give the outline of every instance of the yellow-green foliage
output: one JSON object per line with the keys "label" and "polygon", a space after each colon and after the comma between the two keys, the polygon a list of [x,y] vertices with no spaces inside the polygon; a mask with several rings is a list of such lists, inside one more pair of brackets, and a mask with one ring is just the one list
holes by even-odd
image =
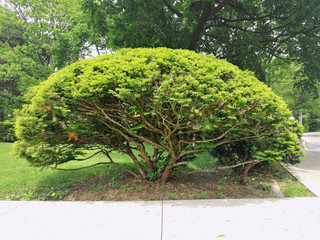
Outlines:
{"label": "yellow-green foliage", "polygon": [[[265,85],[256,79],[251,72],[241,71],[238,67],[209,55],[198,54],[191,51],[159,48],[155,49],[123,49],[113,54],[107,54],[88,60],[79,61],[57,72],[32,90],[28,96],[29,104],[25,105],[18,115],[16,131],[19,141],[15,144],[16,153],[36,165],[44,165],[57,164],[69,161],[77,157],[83,149],[94,148],[106,154],[111,149],[119,151],[132,157],[141,175],[146,168],[161,176],[166,166],[168,170],[175,167],[184,156],[200,151],[204,148],[213,147],[242,139],[253,139],[257,141],[269,141],[269,146],[256,154],[259,158],[267,160],[282,160],[286,154],[297,160],[300,156],[299,137],[301,130],[295,121],[290,119],[291,114],[287,108],[286,104]],[[68,135],[71,131],[79,136],[79,141],[68,139]],[[146,143],[155,149],[150,155],[145,149]],[[135,159],[138,155],[142,163]],[[168,157],[163,158],[164,151]]]}

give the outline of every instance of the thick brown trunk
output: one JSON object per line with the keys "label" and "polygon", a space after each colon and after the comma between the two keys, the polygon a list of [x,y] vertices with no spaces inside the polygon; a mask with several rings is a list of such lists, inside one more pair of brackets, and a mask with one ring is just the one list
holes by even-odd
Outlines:
{"label": "thick brown trunk", "polygon": [[189,50],[193,50],[195,51],[202,32],[204,26],[210,15],[211,9],[211,3],[207,2],[204,6],[204,9],[199,19],[198,23],[196,27],[192,33],[188,48]]}
{"label": "thick brown trunk", "polygon": [[240,183],[244,185],[247,183],[247,177],[248,173],[250,170],[255,164],[247,164],[245,168],[241,178]]}
{"label": "thick brown trunk", "polygon": [[162,182],[166,182],[170,176],[171,174],[171,170],[176,162],[178,158],[176,157],[176,153],[173,149],[172,147],[171,149],[168,156],[166,157],[170,159],[161,176],[160,182],[161,181]]}
{"label": "thick brown trunk", "polygon": [[160,180],[162,181],[160,182],[166,182],[170,176],[171,174],[171,167],[167,166],[164,171],[162,175]]}
{"label": "thick brown trunk", "polygon": [[192,33],[188,48],[189,50],[193,50],[195,51],[196,49],[205,25],[211,15],[214,15],[224,8],[227,5],[232,1],[230,0],[225,0],[222,2],[217,6],[213,8],[212,5],[211,1],[206,1],[204,5],[203,6],[203,11],[198,21],[198,23],[196,27]]}

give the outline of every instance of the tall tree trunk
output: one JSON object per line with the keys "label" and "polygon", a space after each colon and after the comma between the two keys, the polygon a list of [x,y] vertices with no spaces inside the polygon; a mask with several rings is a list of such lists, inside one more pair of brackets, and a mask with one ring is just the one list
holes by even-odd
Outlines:
{"label": "tall tree trunk", "polygon": [[195,51],[198,44],[198,42],[200,39],[201,33],[203,30],[203,28],[210,15],[211,9],[211,4],[210,2],[206,2],[204,5],[204,8],[202,13],[199,19],[198,23],[196,27],[192,33],[188,48],[189,50],[193,50]]}
{"label": "tall tree trunk", "polygon": [[303,115],[301,111],[298,116],[298,120],[301,125],[303,125]]}
{"label": "tall tree trunk", "polygon": [[295,112],[303,102],[303,98],[306,92],[306,90],[303,86],[301,89],[300,95],[294,107],[293,108],[292,112]]}
{"label": "tall tree trunk", "polygon": [[225,0],[222,2],[217,6],[213,8],[212,7],[212,1],[206,1],[202,9],[203,10],[196,27],[192,33],[188,48],[189,50],[193,50],[195,51],[201,36],[205,24],[208,20],[211,15],[214,15],[224,8],[227,5],[232,1],[230,0]]}

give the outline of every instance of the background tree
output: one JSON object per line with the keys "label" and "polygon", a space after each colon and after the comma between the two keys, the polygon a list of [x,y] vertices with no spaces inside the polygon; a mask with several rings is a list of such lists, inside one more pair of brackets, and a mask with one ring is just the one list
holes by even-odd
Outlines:
{"label": "background tree", "polygon": [[288,55],[293,60],[304,65],[305,76],[309,77],[302,82],[308,91],[315,86],[319,79],[319,65],[315,59],[319,59],[320,2],[316,0],[281,1],[275,0],[252,1],[246,0],[182,0],[178,1],[170,0],[152,0],[148,1],[134,0],[121,0],[117,1],[107,0],[83,0],[83,8],[87,15],[90,26],[94,29],[98,36],[107,37],[106,47],[114,49],[125,47],[154,47],[165,46],[171,48],[179,48],[211,53],[236,65],[243,69],[249,69],[255,73],[259,80],[265,81],[265,70],[263,64],[270,61],[275,57],[281,58]]}
{"label": "background tree", "polygon": [[86,40],[88,37],[88,30],[79,7],[79,1],[75,0],[48,0],[44,1],[36,0],[27,1],[19,0],[7,0],[5,5],[0,5],[0,84],[0,121],[8,120],[13,117],[13,109],[20,107],[23,100],[23,96],[29,87],[36,85],[41,81],[47,78],[55,69],[59,69],[83,57],[87,52]]}
{"label": "background tree", "polygon": [[320,100],[317,96],[319,92],[319,86],[316,86],[309,92],[306,85],[300,83],[304,81],[308,81],[308,77],[304,75],[303,65],[286,61],[285,59],[275,59],[266,65],[267,73],[267,81],[268,85],[272,88],[275,93],[280,96],[285,100],[296,119],[301,121],[301,124],[304,124],[305,131],[315,131],[320,130],[319,124],[320,112],[319,108]]}
{"label": "background tree", "polygon": [[[301,128],[296,121],[291,119],[291,114],[285,103],[264,84],[258,81],[250,72],[242,71],[235,66],[212,56],[199,54],[190,51],[159,48],[157,49],[123,49],[114,54],[108,54],[75,63],[59,71],[35,88],[28,98],[30,104],[24,106],[20,112],[16,125],[16,132],[19,140],[15,145],[16,153],[36,166],[49,166],[57,169],[58,164],[74,160],[83,161],[97,154],[104,154],[108,160],[97,164],[112,164],[137,177],[159,179],[166,182],[175,167],[188,163],[186,156],[222,145],[239,141],[255,141],[265,143],[264,147],[258,148],[248,161],[242,161],[240,165],[250,164],[265,161],[279,161],[286,160],[293,162],[300,160],[301,149],[299,143]],[[110,155],[111,149],[130,156],[136,167],[136,171],[132,171],[113,161]],[[92,156],[79,158],[83,154],[83,150],[93,150]]]}

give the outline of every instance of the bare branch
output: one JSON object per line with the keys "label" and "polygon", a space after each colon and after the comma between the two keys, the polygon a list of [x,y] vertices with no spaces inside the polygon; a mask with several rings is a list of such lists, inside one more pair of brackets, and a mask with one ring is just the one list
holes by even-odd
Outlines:
{"label": "bare branch", "polygon": [[130,174],[137,178],[139,178],[139,175],[135,173],[134,172],[127,169],[121,166],[114,162],[112,162],[112,166],[113,165],[117,167]]}
{"label": "bare branch", "polygon": [[55,169],[53,170],[69,171],[75,171],[88,168],[93,167],[99,165],[114,164],[111,162],[100,162],[92,165],[79,168],[70,169],[58,168],[49,166],[45,166],[46,168]]}
{"label": "bare branch", "polygon": [[228,5],[233,1],[231,0],[225,0],[222,2],[216,7],[211,10],[210,14],[214,15],[219,12],[223,8]]}
{"label": "bare branch", "polygon": [[168,9],[179,17],[182,17],[182,13],[175,9],[165,0],[163,0],[163,2],[168,8]]}
{"label": "bare branch", "polygon": [[70,161],[84,161],[89,159],[100,153],[104,152],[103,151],[99,151],[90,156],[86,158],[80,159],[74,159]]}
{"label": "bare branch", "polygon": [[[142,141],[148,143],[153,146],[159,149],[166,151],[166,149],[162,146],[161,145],[150,140],[138,134],[133,133],[132,131],[113,119],[105,113],[106,112],[95,103],[93,104],[99,109],[106,119],[113,123],[114,124],[125,130],[126,132]],[[121,131],[117,128],[113,127],[106,123],[102,122],[103,123],[113,130],[114,130],[127,139],[133,144],[137,146],[141,145],[135,141],[127,135]]]}
{"label": "bare branch", "polygon": [[196,143],[205,143],[215,141],[223,138],[225,135],[238,126],[237,124],[233,126],[225,132],[218,137],[212,139],[202,140],[195,141],[189,142],[182,140],[179,141],[179,143],[185,143],[190,145]]}
{"label": "bare branch", "polygon": [[181,162],[173,164],[173,167],[176,167],[182,165],[186,165],[190,162],[185,161],[183,162]]}
{"label": "bare branch", "polygon": [[264,160],[251,160],[253,161],[248,161],[241,163],[235,165],[229,166],[220,167],[215,169],[209,170],[200,170],[202,169],[190,171],[178,170],[178,172],[185,173],[191,173],[189,174],[196,173],[211,173],[226,169],[229,169],[237,167],[242,166],[249,164],[256,164],[263,161]]}
{"label": "bare branch", "polygon": [[186,151],[180,154],[177,158],[177,160],[186,155],[192,154],[195,153],[199,153],[203,151],[200,149],[196,149],[198,150],[192,150]]}
{"label": "bare branch", "polygon": [[136,174],[136,173],[125,168],[119,165],[113,161],[108,152],[103,152],[107,157],[110,161],[111,164],[121,169],[137,178],[139,178],[138,174]]}

